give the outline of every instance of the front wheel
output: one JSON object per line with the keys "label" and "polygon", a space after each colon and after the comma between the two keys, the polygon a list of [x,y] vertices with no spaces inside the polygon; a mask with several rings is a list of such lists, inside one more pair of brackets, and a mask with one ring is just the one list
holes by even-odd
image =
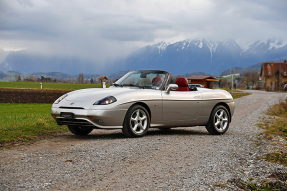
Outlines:
{"label": "front wheel", "polygon": [[208,122],[206,126],[207,131],[211,134],[214,135],[220,135],[225,133],[228,129],[230,121],[229,113],[227,109],[224,106],[220,105],[218,106],[217,106],[213,109]]}
{"label": "front wheel", "polygon": [[143,106],[139,105],[133,105],[128,111],[125,117],[125,118],[122,131],[123,131],[124,134],[129,137],[140,137],[144,136],[147,132],[150,126],[150,118],[149,114],[145,108]]}
{"label": "front wheel", "polygon": [[73,134],[78,135],[86,135],[90,133],[93,129],[92,127],[88,127],[72,126],[68,126],[68,128]]}

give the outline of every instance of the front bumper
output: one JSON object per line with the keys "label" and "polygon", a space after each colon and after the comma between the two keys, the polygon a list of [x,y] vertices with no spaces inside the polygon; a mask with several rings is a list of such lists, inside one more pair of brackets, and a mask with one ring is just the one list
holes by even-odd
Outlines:
{"label": "front bumper", "polygon": [[[65,125],[86,126],[91,126],[89,127],[108,129],[122,128],[122,127],[127,109],[109,110],[84,109],[65,109],[54,107],[51,108],[51,113],[53,117],[56,121],[58,125]],[[59,115],[63,112],[64,113],[72,113],[74,117],[70,118],[62,117]]]}

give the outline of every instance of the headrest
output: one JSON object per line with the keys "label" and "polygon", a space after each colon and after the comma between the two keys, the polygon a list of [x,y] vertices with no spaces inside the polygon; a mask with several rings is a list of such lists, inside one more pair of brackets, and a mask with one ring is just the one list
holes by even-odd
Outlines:
{"label": "headrest", "polygon": [[176,80],[176,84],[180,87],[188,87],[188,82],[186,78],[182,77],[181,77]]}
{"label": "headrest", "polygon": [[163,79],[159,77],[155,77],[154,79],[153,77],[152,84],[156,84],[154,83],[158,84],[161,84],[163,80],[161,80]]}

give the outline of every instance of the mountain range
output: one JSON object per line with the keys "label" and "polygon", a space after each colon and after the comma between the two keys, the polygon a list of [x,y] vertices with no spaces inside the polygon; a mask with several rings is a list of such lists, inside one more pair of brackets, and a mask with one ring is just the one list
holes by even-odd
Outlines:
{"label": "mountain range", "polygon": [[[107,67],[105,74],[115,73],[119,71],[124,71],[142,69],[156,69],[165,70],[177,75],[182,75],[195,72],[201,72],[217,76],[228,69],[233,68],[247,68],[253,65],[268,61],[282,61],[287,58],[287,42],[276,40],[257,41],[245,47],[240,46],[236,41],[232,40],[222,42],[203,39],[193,39],[191,40],[185,40],[173,43],[163,42],[143,47],[133,52],[129,55],[122,59],[118,59],[116,63],[107,63],[115,67]],[[17,71],[21,73],[48,72],[60,72],[72,74],[85,73],[90,73],[94,70],[97,74],[97,64],[87,60],[76,57],[70,57],[58,56],[52,57],[29,54],[24,50],[22,51],[10,52],[9,54],[0,51],[0,71],[4,72],[10,70]]]}
{"label": "mountain range", "polygon": [[273,40],[261,41],[256,42],[250,45],[246,48],[241,47],[239,44],[232,40],[224,42],[215,42],[202,39],[195,39],[191,40],[185,40],[171,44],[164,42],[144,47],[131,54],[126,60],[126,66],[130,69],[155,69],[159,68],[164,70],[171,71],[175,74],[183,74],[193,72],[202,72],[214,75],[219,75],[226,69],[238,67],[245,68],[260,63],[268,61],[282,60],[287,58],[287,42]]}

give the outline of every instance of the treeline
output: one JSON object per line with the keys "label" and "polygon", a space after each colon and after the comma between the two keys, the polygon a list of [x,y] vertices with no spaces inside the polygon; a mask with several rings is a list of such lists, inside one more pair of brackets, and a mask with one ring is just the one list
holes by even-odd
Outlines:
{"label": "treeline", "polygon": [[222,88],[231,88],[233,83],[233,88],[237,88],[252,89],[261,89],[262,84],[260,79],[260,75],[258,71],[256,70],[252,70],[248,71],[244,71],[238,75],[234,75],[233,82],[232,84],[232,76],[220,78],[219,83],[218,81],[218,86]]}

